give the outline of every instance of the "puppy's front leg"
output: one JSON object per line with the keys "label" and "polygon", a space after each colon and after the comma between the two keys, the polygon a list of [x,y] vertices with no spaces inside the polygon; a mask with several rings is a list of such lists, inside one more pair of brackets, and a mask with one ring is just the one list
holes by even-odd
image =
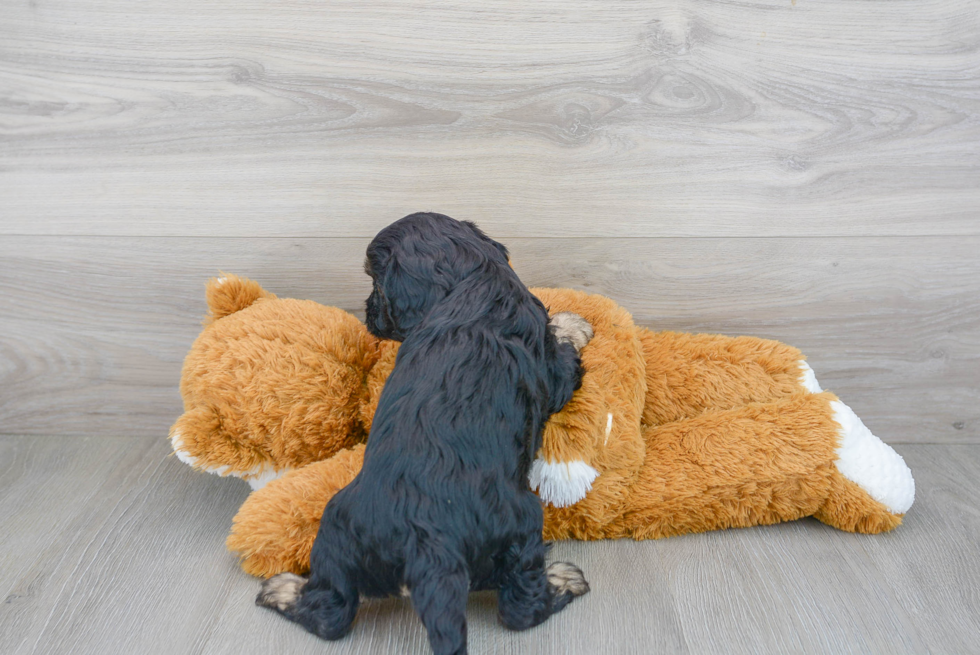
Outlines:
{"label": "puppy's front leg", "polygon": [[548,360],[551,388],[550,411],[554,413],[560,411],[568,402],[581,384],[582,370],[579,351],[586,346],[593,336],[593,330],[590,324],[582,317],[571,312],[560,312],[552,317],[547,328],[555,340],[554,353]]}
{"label": "puppy's front leg", "polygon": [[572,344],[577,353],[594,337],[593,327],[581,316],[572,312],[560,312],[551,317],[549,326],[559,343],[566,342]]}

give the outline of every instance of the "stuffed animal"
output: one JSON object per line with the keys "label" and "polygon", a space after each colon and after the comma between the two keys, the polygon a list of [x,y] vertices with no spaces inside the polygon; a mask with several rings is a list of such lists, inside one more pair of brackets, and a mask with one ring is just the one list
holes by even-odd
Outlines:
{"label": "stuffed animal", "polygon": [[[528,481],[545,505],[545,539],[659,538],[693,532],[776,523],[810,516],[846,532],[879,533],[898,526],[914,499],[914,480],[900,455],[872,434],[846,405],[820,387],[800,351],[781,343],[757,338],[658,332],[635,326],[629,313],[608,298],[565,289],[532,289],[552,313],[574,312],[592,324],[595,337],[580,351],[585,372],[581,388],[566,407],[550,419]],[[305,573],[322,511],[330,497],[356,477],[380,391],[394,364],[398,343],[376,339],[349,313],[309,301],[276,298],[251,280],[229,276],[209,282],[207,296],[210,313],[184,364],[181,387],[186,409],[169,434],[177,457],[198,469],[245,478],[255,489],[240,509],[227,542],[249,573],[266,577],[282,572]]]}

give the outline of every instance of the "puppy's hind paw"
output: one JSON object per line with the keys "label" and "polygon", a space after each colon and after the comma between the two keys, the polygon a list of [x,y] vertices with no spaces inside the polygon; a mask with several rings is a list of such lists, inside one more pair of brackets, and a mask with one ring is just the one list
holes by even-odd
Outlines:
{"label": "puppy's hind paw", "polygon": [[559,342],[571,343],[578,352],[594,337],[593,327],[581,316],[572,312],[560,312],[551,317],[549,325]]}
{"label": "puppy's hind paw", "polygon": [[260,591],[255,600],[256,605],[268,607],[284,613],[294,606],[307,582],[307,578],[290,573],[282,573],[265,580]]}
{"label": "puppy's hind paw", "polygon": [[590,586],[584,577],[584,573],[574,564],[567,562],[554,562],[547,567],[546,572],[548,584],[554,591],[554,596],[562,596],[569,595],[573,597],[582,596],[590,591]]}

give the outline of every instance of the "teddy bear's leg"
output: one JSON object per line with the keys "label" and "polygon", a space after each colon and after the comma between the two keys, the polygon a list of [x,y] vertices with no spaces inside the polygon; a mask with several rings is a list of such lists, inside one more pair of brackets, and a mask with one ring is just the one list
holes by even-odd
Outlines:
{"label": "teddy bear's leg", "polygon": [[656,538],[693,532],[775,523],[810,516],[819,509],[829,493],[834,466],[837,425],[833,422],[827,399],[820,395],[798,394],[787,399],[765,403],[754,403],[723,411],[707,411],[694,418],[647,428],[644,434],[647,444],[646,458],[638,481],[634,484],[620,525],[621,533],[602,536],[631,536],[639,539]]}
{"label": "teddy bear's leg", "polygon": [[613,523],[601,537],[657,538],[691,532],[774,523],[811,516],[846,531],[879,532],[898,526],[902,513],[910,507],[915,487],[910,473],[898,454],[871,434],[850,410],[831,393],[815,393],[800,393],[779,401],[751,404],[730,410],[705,412],[697,417],[645,429],[647,453],[638,481],[633,487],[621,520]]}
{"label": "teddy bear's leg", "polygon": [[[833,477],[832,491],[826,503],[814,516],[823,522],[846,531],[872,533],[887,531],[900,524],[902,515],[910,508],[914,500],[915,487],[912,473],[900,455],[871,432],[849,406],[837,399],[828,400],[834,422],[839,426],[835,465],[837,472]],[[821,389],[814,372],[806,363],[802,362],[804,370],[803,386],[810,392],[819,393]]]}
{"label": "teddy bear's leg", "polygon": [[776,523],[812,515],[841,529],[872,531],[897,526],[896,514],[860,485],[874,485],[874,478],[862,472],[860,481],[848,480],[842,471],[854,462],[852,441],[859,442],[854,454],[895,465],[893,460],[854,426],[845,425],[843,405],[831,393],[800,393],[779,401],[751,404],[725,411],[708,411],[697,417],[646,429],[647,455],[638,482],[634,485],[617,533],[600,535],[652,538],[717,529]]}
{"label": "teddy bear's leg", "polygon": [[290,472],[250,495],[239,509],[226,542],[228,549],[240,555],[242,568],[252,575],[267,577],[285,572],[305,575],[310,569],[310,554],[325,506],[331,497],[352,481],[363,465],[364,445],[358,445],[351,449],[341,451],[329,459],[313,463]]}
{"label": "teddy bear's leg", "polygon": [[828,498],[813,516],[824,523],[841,530],[869,534],[875,534],[891,530],[902,523],[903,514],[891,512],[888,507],[877,501],[856,483],[845,478],[838,470],[831,475],[831,488]]}
{"label": "teddy bear's leg", "polygon": [[643,417],[643,426],[659,425],[694,417],[707,410],[725,410],[750,403],[767,402],[784,399],[794,394],[820,391],[816,379],[799,350],[780,342],[749,337],[730,337],[721,335],[656,332],[641,327],[638,331],[646,364],[646,392]]}
{"label": "teddy bear's leg", "polygon": [[287,468],[277,468],[259,451],[250,449],[239,440],[232,439],[223,428],[221,419],[213,409],[201,407],[186,411],[176,422],[169,432],[173,450],[178,459],[193,468],[218,475],[239,477],[247,481],[253,490],[261,488],[270,481],[288,472]]}
{"label": "teddy bear's leg", "polygon": [[835,470],[830,493],[825,503],[814,516],[823,522],[846,531],[868,533],[876,533],[889,530],[897,526],[914,501],[915,487],[911,471],[898,453],[873,434],[847,405],[838,400],[831,400],[830,405],[835,423],[839,426],[839,441],[836,449]]}

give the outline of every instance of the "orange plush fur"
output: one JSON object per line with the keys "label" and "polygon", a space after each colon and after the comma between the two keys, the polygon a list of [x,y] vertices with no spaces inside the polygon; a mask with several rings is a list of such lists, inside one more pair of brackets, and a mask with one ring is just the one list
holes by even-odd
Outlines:
{"label": "orange plush fur", "polygon": [[[863,480],[864,473],[848,470],[843,439],[848,430],[861,437],[864,426],[846,428],[837,397],[805,383],[807,368],[799,351],[782,343],[754,338],[655,332],[634,325],[630,314],[608,298],[572,290],[533,289],[552,313],[571,310],[590,322],[596,335],[581,353],[586,376],[571,402],[548,422],[531,481],[545,503],[546,539],[654,538],[717,529],[776,523],[811,516],[843,530],[877,534],[900,525],[903,511],[893,511],[851,478]],[[266,577],[284,571],[304,574],[321,514],[328,499],[357,475],[379,392],[394,364],[398,344],[374,339],[355,316],[308,301],[278,299],[250,280],[229,276],[208,283],[209,320],[186,360],[181,385],[186,411],[170,432],[177,456],[199,469],[246,478],[257,488],[240,508],[227,543],[249,573]],[[899,483],[911,486],[911,476],[898,470]]]}

